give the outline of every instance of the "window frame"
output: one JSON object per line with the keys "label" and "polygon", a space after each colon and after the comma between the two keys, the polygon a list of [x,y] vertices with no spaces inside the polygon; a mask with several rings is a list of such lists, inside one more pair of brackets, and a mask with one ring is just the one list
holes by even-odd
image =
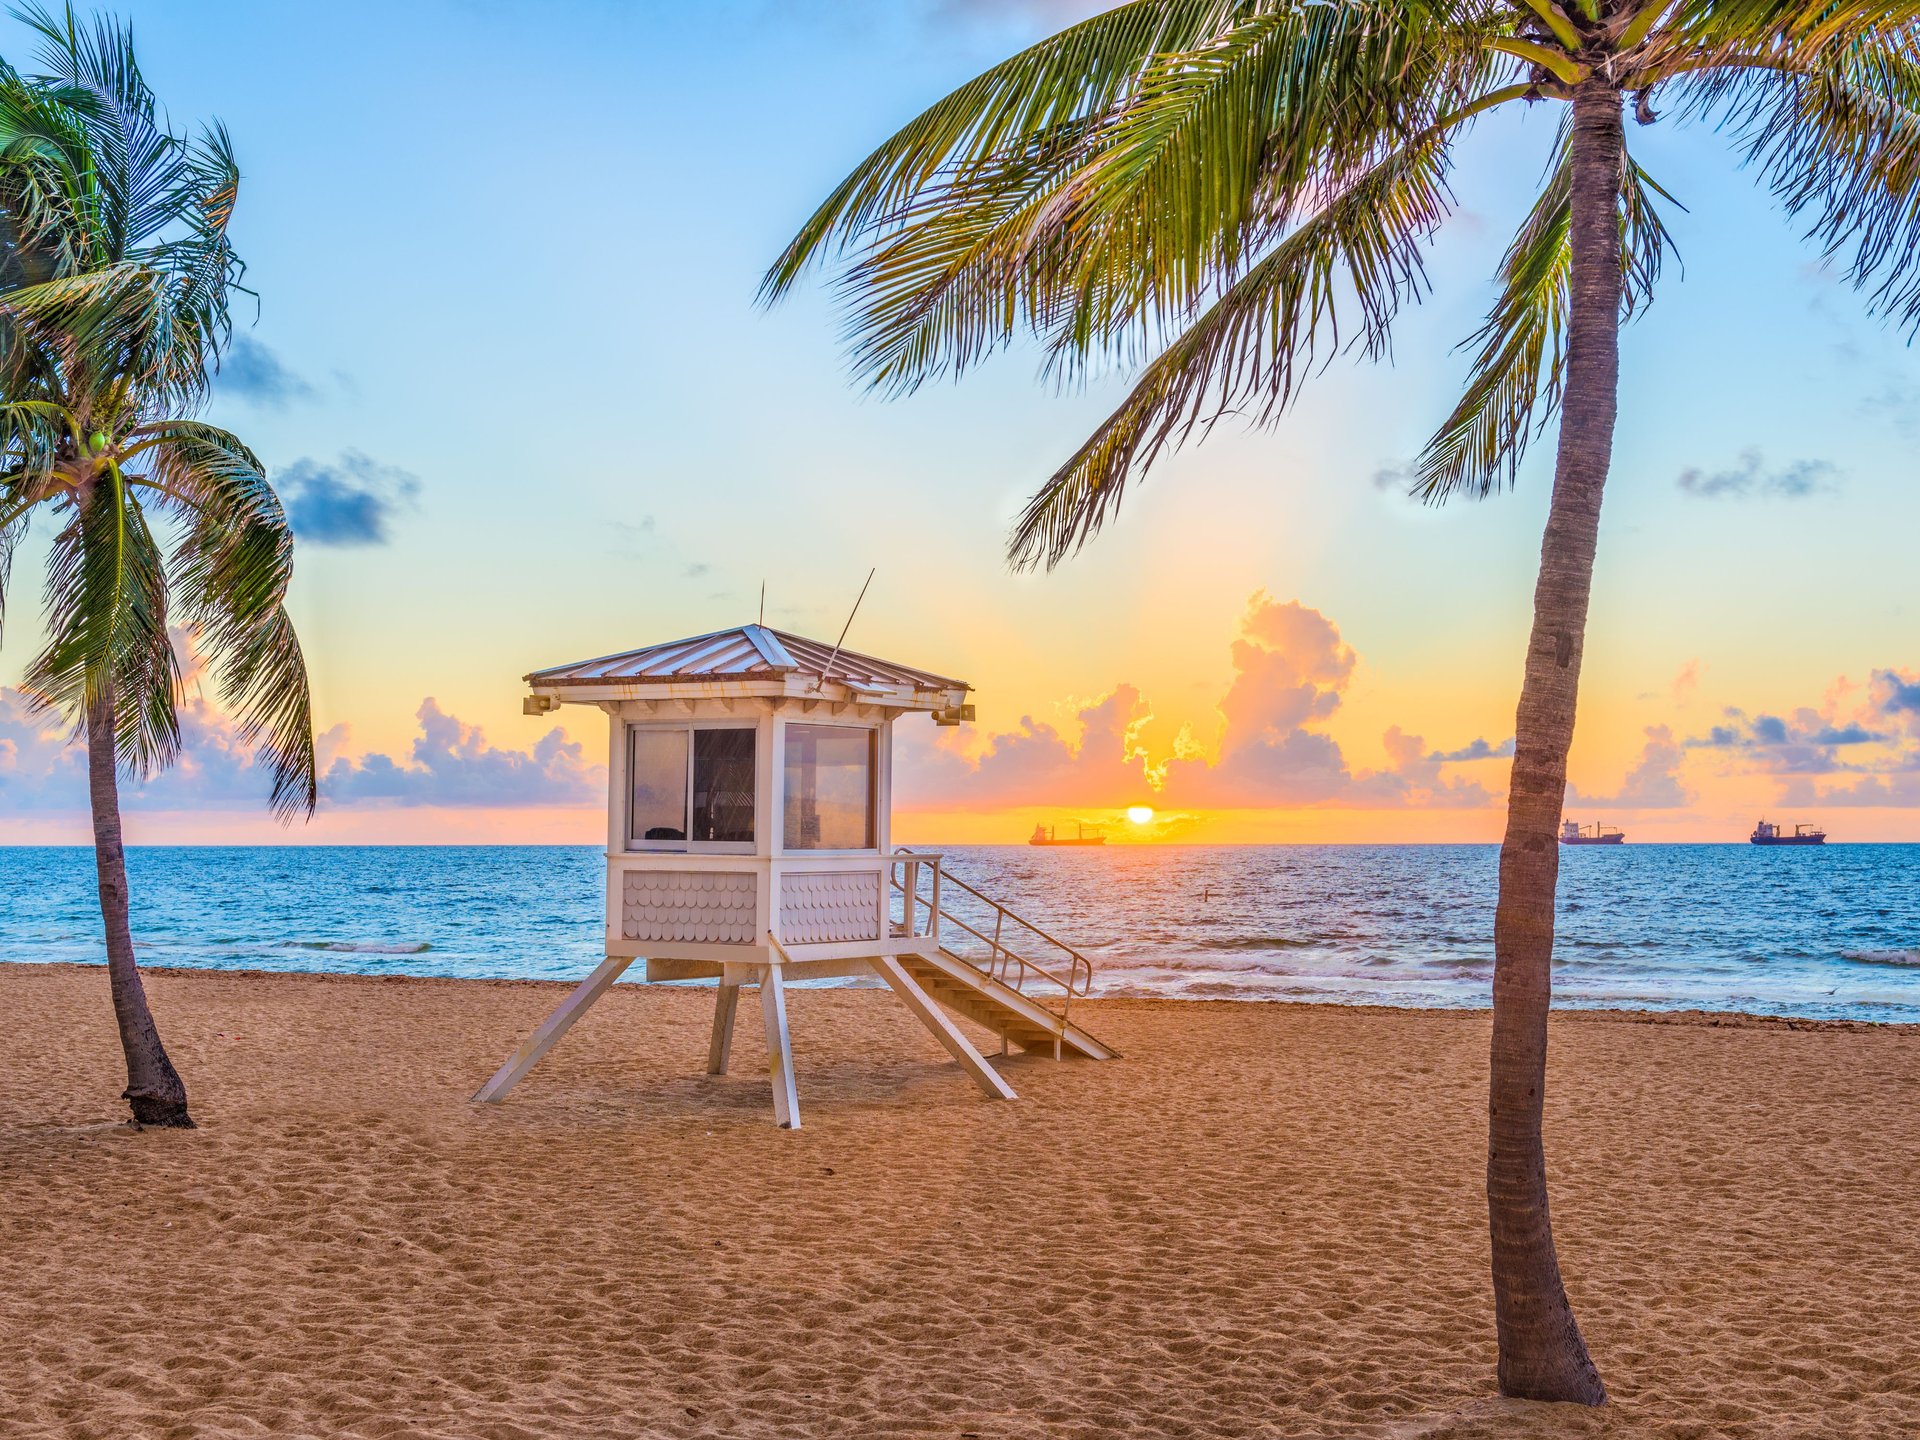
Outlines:
{"label": "window frame", "polygon": [[[884,727],[841,720],[796,720],[785,721],[780,729],[775,765],[779,781],[778,803],[774,817],[778,830],[781,855],[795,857],[873,856],[881,853],[883,834],[881,806]],[[858,730],[868,737],[867,825],[870,844],[851,848],[801,847],[787,843],[786,819],[789,797],[786,758],[790,733],[796,729]]]}
{"label": "window frame", "polygon": [[[623,792],[625,846],[627,853],[662,853],[756,855],[763,816],[762,775],[759,728],[754,720],[627,721]],[[648,840],[634,834],[634,736],[640,732],[676,732],[687,736],[685,773],[683,785],[683,830],[691,831],[693,812],[694,776],[697,748],[694,738],[696,732],[720,730],[746,731],[754,735],[754,784],[753,827],[756,838],[743,841],[700,841],[690,837],[677,840]]]}

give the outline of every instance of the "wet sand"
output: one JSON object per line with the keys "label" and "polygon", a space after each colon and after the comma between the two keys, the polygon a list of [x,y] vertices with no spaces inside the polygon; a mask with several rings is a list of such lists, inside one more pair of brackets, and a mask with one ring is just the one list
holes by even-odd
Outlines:
{"label": "wet sand", "polygon": [[1022,1099],[987,1102],[885,991],[798,992],[790,998],[804,1130],[773,1128],[755,1007],[743,1003],[730,1077],[703,1075],[711,991],[619,986],[502,1106],[474,1107],[465,1099],[564,992],[546,984],[154,971],[148,984],[202,1129],[140,1134],[121,1124],[119,1057],[101,970],[0,963],[0,1435],[469,1437],[1892,1436],[1920,1433],[1919,1034],[1893,1029],[1568,1014],[1554,1022],[1549,1144],[1563,1267],[1615,1404],[1596,1412],[1495,1399],[1482,1198],[1485,1016],[1242,1003],[1093,1001],[1083,1018],[1125,1058],[1106,1064],[1020,1057],[1001,1063]]}

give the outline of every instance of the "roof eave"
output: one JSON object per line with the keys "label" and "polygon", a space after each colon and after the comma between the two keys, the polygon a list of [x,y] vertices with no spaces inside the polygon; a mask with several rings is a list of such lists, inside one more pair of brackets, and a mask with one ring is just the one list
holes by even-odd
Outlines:
{"label": "roof eave", "polygon": [[784,675],[717,679],[693,677],[672,680],[646,679],[543,680],[538,676],[528,676],[531,690],[562,703],[598,704],[634,700],[680,700],[757,698],[870,705],[904,711],[936,711],[963,704],[970,687],[866,687],[830,682],[816,686],[807,676]]}

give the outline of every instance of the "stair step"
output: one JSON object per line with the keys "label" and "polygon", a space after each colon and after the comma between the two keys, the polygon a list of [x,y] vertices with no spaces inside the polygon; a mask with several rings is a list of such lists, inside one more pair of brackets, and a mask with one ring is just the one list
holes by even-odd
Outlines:
{"label": "stair step", "polygon": [[[906,881],[896,874],[891,887],[908,897],[908,914],[921,905],[934,921],[925,928],[897,926],[895,934],[912,933],[923,939],[946,921],[980,942],[994,945],[994,957],[1013,967],[1007,973],[1017,984],[987,973],[972,961],[932,940],[937,955],[901,955],[900,963],[919,986],[942,1007],[979,1024],[1026,1049],[1048,1048],[1058,1055],[1068,1051],[1096,1059],[1114,1058],[1116,1053],[1064,1017],[1073,996],[1087,994],[1093,975],[1089,959],[952,873],[942,871],[938,857],[926,857],[935,865],[932,899],[920,895],[918,868],[912,869]],[[1016,934],[1028,932],[1072,959],[1063,976],[1041,967],[1001,942],[1001,921],[1012,921]],[[943,872],[948,882],[994,911],[991,939],[941,902],[940,887]],[[1066,987],[1066,997],[1027,995],[1020,987],[1029,977]],[[911,859],[916,853],[903,847],[895,853]]]}
{"label": "stair step", "polygon": [[1052,1050],[1058,1036],[1055,1031],[1041,1027],[1001,1006],[983,1002],[974,992],[952,985],[938,987],[922,984],[938,1003],[996,1035],[1002,1035],[1012,1044],[1028,1050],[1037,1049]]}
{"label": "stair step", "polygon": [[[899,962],[916,983],[941,1006],[1025,1051],[1061,1055],[1071,1052],[1107,1059],[1113,1053],[1058,1016],[1047,1003],[973,967],[970,963],[943,950],[943,961],[916,955],[902,955]],[[1046,1018],[1036,1020],[1036,1011]]]}

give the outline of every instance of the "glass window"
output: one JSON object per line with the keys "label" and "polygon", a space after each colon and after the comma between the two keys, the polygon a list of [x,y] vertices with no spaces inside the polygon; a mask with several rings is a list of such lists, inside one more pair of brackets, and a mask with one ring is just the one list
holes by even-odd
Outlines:
{"label": "glass window", "polygon": [[857,727],[789,724],[785,730],[784,777],[784,842],[786,849],[868,849],[874,847],[874,730]]}
{"label": "glass window", "polygon": [[631,835],[635,841],[682,841],[686,840],[688,759],[690,734],[686,729],[635,728],[630,731]]}
{"label": "glass window", "polygon": [[750,846],[754,840],[756,730],[739,727],[712,728],[636,726],[629,731],[630,844],[685,848],[705,845]]}
{"label": "glass window", "polygon": [[733,728],[693,731],[692,839],[703,842],[752,843],[754,835],[755,730]]}

